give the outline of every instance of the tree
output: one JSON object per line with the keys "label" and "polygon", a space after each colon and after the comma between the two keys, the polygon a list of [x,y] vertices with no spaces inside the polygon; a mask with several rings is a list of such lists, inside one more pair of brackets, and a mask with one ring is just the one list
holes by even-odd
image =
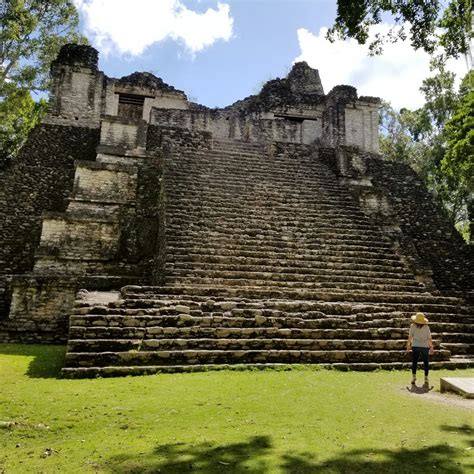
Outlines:
{"label": "tree", "polygon": [[466,222],[473,220],[474,128],[474,72],[470,73],[463,81],[459,93],[454,92],[454,76],[445,70],[443,63],[434,63],[438,69],[437,74],[424,80],[421,89],[424,93],[426,102],[421,108],[414,111],[403,109],[398,112],[387,103],[383,103],[381,113],[381,136],[380,143],[381,153],[385,159],[402,162],[409,165],[417,172],[445,210],[451,221],[459,228],[464,228],[463,236],[468,239]]}
{"label": "tree", "polygon": [[28,89],[17,89],[11,93],[0,102],[0,144],[1,148],[0,159],[0,168],[5,165],[7,161],[16,155],[19,149],[23,144],[32,128],[37,124],[43,115],[47,107],[46,101],[42,98],[36,103],[32,98]]}
{"label": "tree", "polygon": [[470,42],[473,37],[471,26],[472,17],[471,0],[451,0],[445,9],[444,3],[439,0],[422,1],[414,0],[337,0],[337,15],[333,26],[328,33],[328,38],[333,41],[337,36],[343,39],[354,38],[361,44],[365,44],[369,39],[369,30],[371,26],[381,23],[383,14],[391,14],[395,24],[386,37],[379,35],[369,44],[369,49],[372,54],[378,54],[382,52],[384,42],[394,42],[408,38],[407,25],[409,29],[411,45],[415,49],[422,49],[432,54],[438,45],[443,48],[445,57],[457,57],[470,53]]}
{"label": "tree", "polygon": [[444,137],[446,141],[446,151],[440,165],[442,171],[446,177],[445,186],[445,193],[456,198],[458,205],[457,214],[465,212],[465,216],[461,215],[459,220],[462,221],[464,216],[467,223],[470,240],[474,238],[474,71],[471,71],[464,79],[461,85],[458,104],[452,116],[446,123],[444,130]]}
{"label": "tree", "polygon": [[86,43],[85,38],[78,34],[77,30],[79,21],[77,12],[71,0],[3,0],[0,6],[1,23],[0,30],[0,161],[11,158],[21,145],[45,109],[44,101],[35,104],[30,94],[47,90],[49,81],[48,73],[50,63],[56,56],[61,46],[69,42]]}

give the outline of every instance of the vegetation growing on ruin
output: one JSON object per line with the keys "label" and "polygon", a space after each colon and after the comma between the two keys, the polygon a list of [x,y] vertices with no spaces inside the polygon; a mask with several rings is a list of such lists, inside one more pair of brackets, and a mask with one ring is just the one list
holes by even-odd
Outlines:
{"label": "vegetation growing on ruin", "polygon": [[472,71],[465,76],[458,91],[454,85],[454,74],[448,71],[442,61],[433,61],[433,74],[424,80],[421,89],[425,97],[425,103],[420,109],[410,110],[405,108],[398,111],[384,102],[381,113],[381,129],[380,144],[382,156],[386,159],[400,162],[410,165],[424,181],[427,187],[444,209],[451,222],[456,226],[466,240],[472,239],[472,227],[474,220],[474,178],[472,160],[474,149],[473,114],[471,105],[474,97],[474,75]]}
{"label": "vegetation growing on ruin", "polygon": [[[226,472],[274,473],[407,472],[443,472],[455,474],[468,471],[473,462],[471,412],[465,407],[436,402],[431,395],[412,395],[407,392],[408,372],[347,373],[306,368],[288,371],[209,372],[114,379],[68,380],[57,378],[64,354],[64,347],[5,345],[0,345],[0,378],[2,382],[0,397],[0,472],[115,472],[211,473]],[[439,386],[439,376],[454,375],[448,371],[436,371],[431,375],[435,393]],[[474,376],[474,370],[463,371],[462,376]]]}

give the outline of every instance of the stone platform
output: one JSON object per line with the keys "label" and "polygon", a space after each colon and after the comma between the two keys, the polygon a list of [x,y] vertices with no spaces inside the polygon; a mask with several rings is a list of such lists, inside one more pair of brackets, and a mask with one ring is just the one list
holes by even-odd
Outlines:
{"label": "stone platform", "polygon": [[467,398],[474,398],[474,378],[464,378],[451,377],[447,378],[440,378],[440,392],[453,391],[458,393]]}

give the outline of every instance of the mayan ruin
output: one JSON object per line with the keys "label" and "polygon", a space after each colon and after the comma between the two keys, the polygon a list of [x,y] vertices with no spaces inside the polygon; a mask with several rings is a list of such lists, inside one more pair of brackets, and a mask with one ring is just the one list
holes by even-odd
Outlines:
{"label": "mayan ruin", "polygon": [[70,377],[132,375],[238,365],[318,364],[353,370],[406,367],[407,317],[420,310],[429,318],[436,350],[432,367],[461,368],[474,366],[474,252],[439,210],[417,174],[407,165],[383,160],[379,152],[379,98],[362,96],[348,84],[325,91],[317,70],[297,61],[286,78],[269,80],[257,94],[220,109],[211,109],[188,100],[187,95],[150,73],[134,73],[120,79],[110,78],[98,69],[98,53],[92,46],[64,45],[52,66],[48,116],[36,127],[14,163],[0,165],[0,342],[68,344],[63,375]]}

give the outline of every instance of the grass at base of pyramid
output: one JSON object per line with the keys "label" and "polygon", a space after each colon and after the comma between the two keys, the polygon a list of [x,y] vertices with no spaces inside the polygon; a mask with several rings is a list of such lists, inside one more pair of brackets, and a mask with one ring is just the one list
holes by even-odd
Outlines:
{"label": "grass at base of pyramid", "polygon": [[[44,472],[165,473],[196,472],[200,473],[241,472],[255,473],[430,472],[465,473],[474,467],[474,409],[467,400],[457,405],[458,395],[439,395],[439,378],[445,376],[474,377],[474,370],[431,371],[432,392],[417,395],[409,394],[411,375],[408,371],[346,372],[300,367],[296,370],[220,371],[87,380],[69,380],[58,378],[66,348],[58,346],[0,344],[0,473]],[[418,380],[423,383],[423,374],[419,369]]]}

